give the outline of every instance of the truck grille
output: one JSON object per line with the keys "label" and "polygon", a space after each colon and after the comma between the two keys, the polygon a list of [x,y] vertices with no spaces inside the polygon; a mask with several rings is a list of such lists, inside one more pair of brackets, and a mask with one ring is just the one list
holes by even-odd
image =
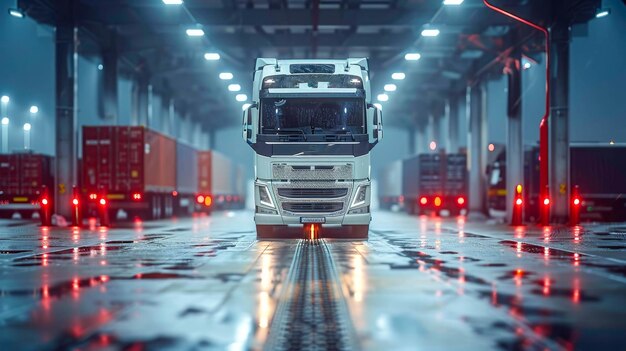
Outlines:
{"label": "truck grille", "polygon": [[346,196],[348,192],[348,188],[278,188],[278,194],[283,197],[290,198],[337,198]]}
{"label": "truck grille", "polygon": [[290,212],[305,213],[327,213],[341,211],[343,208],[343,202],[324,202],[314,203],[310,202],[296,203],[286,202],[282,204],[282,209]]}

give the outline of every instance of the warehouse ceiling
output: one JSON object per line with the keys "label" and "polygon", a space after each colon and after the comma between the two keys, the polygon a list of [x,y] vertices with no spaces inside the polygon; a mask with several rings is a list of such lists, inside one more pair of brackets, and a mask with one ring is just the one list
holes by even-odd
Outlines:
{"label": "warehouse ceiling", "polygon": [[[178,106],[183,106],[189,114],[209,128],[219,128],[239,124],[242,102],[235,101],[235,93],[228,91],[227,84],[236,83],[242,86],[242,92],[250,96],[253,64],[255,57],[301,58],[328,58],[369,57],[374,96],[382,92],[385,84],[396,83],[397,90],[389,94],[389,102],[383,103],[387,124],[402,126],[415,124],[451,94],[462,92],[470,81],[501,74],[512,47],[519,47],[530,62],[539,61],[543,50],[542,36],[528,27],[519,25],[486,7],[481,0],[466,0],[457,6],[445,6],[441,0],[267,0],[263,1],[229,0],[186,0],[180,5],[167,5],[161,0],[18,0],[18,7],[28,16],[40,22],[53,26],[72,15],[80,30],[80,53],[87,56],[97,56],[107,51],[117,51],[121,74],[132,77],[148,77],[155,91],[173,96]],[[520,0],[492,0],[496,5],[542,24],[565,16],[569,22],[582,22],[592,18],[599,5],[600,0],[564,0],[542,1]],[[437,37],[422,37],[422,29],[440,29]],[[186,29],[204,30],[204,36],[191,37],[186,34]],[[234,80],[220,81],[219,72],[233,72]],[[394,82],[390,77],[393,72],[404,72],[405,80]],[[221,60],[213,61],[204,60],[205,53],[218,53]],[[405,61],[406,53],[420,53],[420,60]],[[516,29],[517,41],[510,40],[511,29]]]}

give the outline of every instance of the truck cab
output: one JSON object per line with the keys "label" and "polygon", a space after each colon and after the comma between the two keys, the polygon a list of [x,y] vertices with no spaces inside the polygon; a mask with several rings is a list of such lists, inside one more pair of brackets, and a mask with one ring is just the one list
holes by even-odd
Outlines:
{"label": "truck cab", "polygon": [[258,238],[275,238],[288,237],[316,229],[323,237],[367,238],[371,219],[370,204],[371,189],[370,176],[370,151],[382,138],[382,111],[372,104],[367,58],[351,58],[344,60],[279,60],[271,58],[257,58],[255,66],[253,89],[253,102],[243,113],[242,137],[255,150],[255,219]]}

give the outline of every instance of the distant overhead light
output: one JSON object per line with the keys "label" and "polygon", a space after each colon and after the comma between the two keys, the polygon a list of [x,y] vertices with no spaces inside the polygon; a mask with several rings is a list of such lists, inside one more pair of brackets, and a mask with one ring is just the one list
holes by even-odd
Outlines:
{"label": "distant overhead light", "polygon": [[249,108],[252,104],[248,103],[246,103],[242,105],[242,110],[244,111]]}
{"label": "distant overhead light", "polygon": [[34,106],[31,106],[29,110],[31,114],[35,114],[38,113],[39,110],[37,106],[33,105]]}
{"label": "distant overhead light", "polygon": [[181,0],[162,0],[162,2],[166,5],[180,5],[184,2]]}
{"label": "distant overhead light", "polygon": [[417,53],[408,53],[406,54],[405,55],[405,60],[410,61],[416,61],[420,59],[421,58],[421,54]]}
{"label": "distant overhead light", "polygon": [[222,80],[229,80],[233,79],[233,74],[229,72],[223,72],[219,74],[219,78]]}
{"label": "distant overhead light", "polygon": [[389,96],[388,95],[383,93],[384,94],[379,94],[377,97],[378,100],[382,102],[385,102],[389,100]]}
{"label": "distant overhead light", "polygon": [[523,64],[523,68],[525,69],[529,69],[532,65],[530,62],[526,62]]}
{"label": "distant overhead light", "polygon": [[100,64],[97,66],[98,70],[103,70],[103,66],[104,65]]}
{"label": "distant overhead light", "polygon": [[191,37],[197,37],[204,36],[205,33],[204,33],[203,29],[197,28],[186,29],[186,34]]}
{"label": "distant overhead light", "polygon": [[433,151],[435,151],[437,147],[437,143],[435,141],[431,141],[429,145],[429,149]]}
{"label": "distant overhead light", "polygon": [[26,131],[30,131],[31,129],[31,124],[29,123],[25,123],[23,126],[23,130]]}
{"label": "distant overhead light", "polygon": [[597,11],[595,16],[596,18],[600,18],[608,16],[611,12],[610,9],[606,8],[602,8]]}
{"label": "distant overhead light", "polygon": [[204,58],[208,61],[213,61],[218,60],[220,59],[220,55],[217,53],[205,53]]}
{"label": "distant overhead light", "polygon": [[8,125],[9,123],[9,118],[7,117],[3,117],[1,121],[1,124],[4,125]]}
{"label": "distant overhead light", "polygon": [[488,146],[488,150],[491,152],[493,152],[495,149],[495,145],[492,143],[491,142]]}
{"label": "distant overhead light", "polygon": [[241,86],[238,84],[232,84],[228,85],[228,90],[233,92],[237,92],[241,90]]}
{"label": "distant overhead light", "polygon": [[400,72],[396,72],[391,75],[391,78],[395,80],[404,80],[406,76],[405,73]]}
{"label": "distant overhead light", "polygon": [[421,33],[422,36],[427,37],[435,37],[439,35],[441,30],[433,28],[429,28],[427,29],[423,29]]}
{"label": "distant overhead light", "polygon": [[382,111],[382,104],[378,103],[374,103],[374,106],[378,109]]}
{"label": "distant overhead light", "polygon": [[12,8],[8,9],[8,12],[11,16],[19,18],[23,18],[24,17],[24,13],[20,10],[15,8]]}
{"label": "distant overhead light", "polygon": [[384,85],[384,90],[388,92],[391,92],[396,91],[397,87],[395,84],[388,84]]}
{"label": "distant overhead light", "polygon": [[246,101],[247,99],[247,95],[245,94],[237,94],[236,96],[236,100],[240,102]]}
{"label": "distant overhead light", "polygon": [[5,103],[5,104],[9,102],[10,100],[9,96],[4,95],[4,97],[3,95],[0,99],[0,102]]}
{"label": "distant overhead light", "polygon": [[462,4],[464,0],[444,0],[443,3],[443,5],[460,5]]}

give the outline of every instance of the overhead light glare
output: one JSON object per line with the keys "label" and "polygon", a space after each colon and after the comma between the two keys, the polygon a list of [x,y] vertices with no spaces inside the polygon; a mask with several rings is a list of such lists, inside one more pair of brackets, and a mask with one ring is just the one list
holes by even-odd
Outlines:
{"label": "overhead light glare", "polygon": [[384,85],[384,90],[388,92],[391,92],[396,91],[397,87],[395,84],[388,84]]}
{"label": "overhead light glare", "polygon": [[603,9],[599,9],[595,16],[596,18],[600,18],[608,16],[611,12],[610,9],[604,8]]}
{"label": "overhead light glare", "polygon": [[405,73],[400,72],[396,72],[392,74],[391,77],[394,80],[404,80],[406,76]]}
{"label": "overhead light glare", "polygon": [[456,6],[460,5],[465,1],[463,0],[444,0],[443,3],[443,5],[452,6]]}
{"label": "overhead light glare", "polygon": [[162,2],[166,5],[180,5],[184,2],[181,0],[162,0]]}
{"label": "overhead light glare", "polygon": [[238,84],[231,84],[228,86],[228,90],[232,92],[237,92],[241,90],[241,86]]}
{"label": "overhead light glare", "polygon": [[39,110],[37,106],[33,105],[34,106],[31,106],[29,110],[31,114],[35,114],[38,113]]}
{"label": "overhead light glare", "polygon": [[246,101],[247,99],[247,95],[245,94],[237,94],[236,96],[236,100],[240,102]]}
{"label": "overhead light glare", "polygon": [[186,29],[186,34],[191,37],[197,37],[204,36],[205,33],[204,33],[203,29],[197,28]]}
{"label": "overhead light glare", "polygon": [[405,60],[410,61],[416,61],[420,59],[421,58],[421,54],[417,53],[408,53],[406,54],[405,55]]}
{"label": "overhead light glare", "polygon": [[31,129],[31,124],[29,123],[25,123],[23,126],[23,130],[26,131],[30,131]]}
{"label": "overhead light glare", "polygon": [[7,117],[3,117],[1,121],[1,124],[4,125],[8,125],[9,123],[9,118]]}
{"label": "overhead light glare", "polygon": [[10,100],[9,96],[4,95],[4,97],[3,95],[0,99],[1,102],[6,104],[6,102],[7,104]]}
{"label": "overhead light glare", "polygon": [[219,53],[205,53],[204,56],[205,60],[209,61],[213,61],[220,60],[221,57],[220,57]]}
{"label": "overhead light glare", "polygon": [[377,97],[377,99],[381,102],[385,102],[389,100],[389,96],[388,95],[383,93],[384,94],[379,94]]}
{"label": "overhead light glare", "polygon": [[430,29],[423,29],[421,33],[422,36],[427,37],[435,37],[439,35],[441,30],[433,28],[428,28]]}
{"label": "overhead light glare", "polygon": [[14,17],[18,18],[22,18],[24,17],[24,13],[20,10],[15,8],[10,8],[8,11],[9,14]]}
{"label": "overhead light glare", "polygon": [[229,80],[233,79],[233,74],[229,72],[223,72],[219,74],[219,78],[222,80]]}

